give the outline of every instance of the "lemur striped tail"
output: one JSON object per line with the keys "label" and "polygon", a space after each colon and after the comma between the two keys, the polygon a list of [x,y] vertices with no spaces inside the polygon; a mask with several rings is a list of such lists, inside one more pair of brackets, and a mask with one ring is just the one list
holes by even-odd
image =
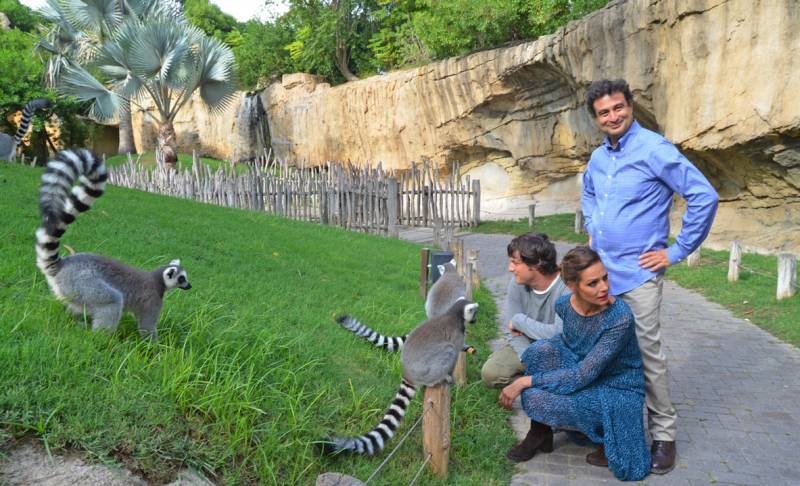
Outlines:
{"label": "lemur striped tail", "polygon": [[[80,213],[88,210],[93,202],[103,194],[107,174],[103,161],[86,149],[60,151],[49,163],[41,179],[39,205],[43,222],[36,232],[37,267],[46,275],[52,276],[59,272],[61,260],[59,252],[60,239],[67,227]],[[72,187],[78,181],[79,185]]]}
{"label": "lemur striped tail", "polygon": [[357,335],[366,339],[371,342],[376,346],[391,351],[397,351],[401,349],[408,335],[391,337],[380,334],[362,323],[357,319],[348,315],[342,315],[335,320],[344,327]]}
{"label": "lemur striped tail", "polygon": [[325,439],[323,443],[323,453],[330,455],[346,452],[361,454],[373,455],[384,449],[385,445],[394,435],[405,414],[408,407],[416,392],[416,387],[407,380],[403,379],[392,403],[379,423],[367,433],[357,437],[345,438],[333,437]]}
{"label": "lemur striped tail", "polygon": [[14,143],[18,145],[26,135],[30,125],[30,123],[36,110],[50,106],[50,101],[46,99],[36,99],[27,103],[23,110],[20,125],[14,136]]}

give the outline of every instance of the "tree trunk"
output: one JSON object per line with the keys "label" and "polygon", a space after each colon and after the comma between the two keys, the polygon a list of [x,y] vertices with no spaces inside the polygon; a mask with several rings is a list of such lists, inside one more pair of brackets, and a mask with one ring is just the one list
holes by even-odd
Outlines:
{"label": "tree trunk", "polygon": [[119,137],[118,154],[126,154],[130,153],[135,154],[136,150],[133,133],[131,109],[129,100],[123,100],[120,106],[119,121]]}
{"label": "tree trunk", "polygon": [[335,64],[341,73],[347,81],[356,81],[360,79],[349,70],[349,52],[345,41],[337,34],[336,41],[336,47]]}
{"label": "tree trunk", "polygon": [[157,140],[157,158],[160,156],[165,164],[169,167],[174,169],[177,165],[177,141],[176,136],[172,122],[168,121],[160,125]]}

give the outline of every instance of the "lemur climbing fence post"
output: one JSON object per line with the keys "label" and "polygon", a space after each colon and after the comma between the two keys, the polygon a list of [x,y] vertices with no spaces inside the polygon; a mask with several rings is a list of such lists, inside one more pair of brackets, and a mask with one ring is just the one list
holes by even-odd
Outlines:
{"label": "lemur climbing fence post", "polygon": [[451,439],[450,426],[450,394],[449,385],[445,383],[432,387],[426,387],[424,392],[423,405],[423,445],[425,456],[430,453],[431,457],[430,463],[433,473],[440,478],[447,477]]}

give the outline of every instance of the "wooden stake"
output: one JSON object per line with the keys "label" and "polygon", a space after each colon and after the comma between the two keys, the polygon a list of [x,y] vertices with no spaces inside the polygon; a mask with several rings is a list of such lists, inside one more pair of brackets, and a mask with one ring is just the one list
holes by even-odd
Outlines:
{"label": "wooden stake", "polygon": [[796,274],[796,269],[797,259],[794,254],[782,253],[778,257],[778,279],[776,296],[778,300],[791,297],[795,294],[797,281]]}
{"label": "wooden stake", "polygon": [[399,230],[398,226],[399,216],[397,201],[398,203],[398,184],[396,178],[393,177],[388,179],[387,198],[388,222],[388,236],[396,238],[399,236]]}
{"label": "wooden stake", "polygon": [[453,372],[453,378],[456,385],[461,386],[465,385],[468,381],[467,376],[466,356],[466,352],[462,351],[458,355],[457,360]]}
{"label": "wooden stake", "polygon": [[473,204],[473,223],[476,227],[480,224],[480,197],[481,199],[480,180],[472,180]]}
{"label": "wooden stake", "polygon": [[446,478],[448,470],[450,446],[450,396],[449,385],[445,383],[434,387],[426,387],[424,392],[423,409],[423,419],[422,423],[424,452],[426,456],[430,453],[431,457],[430,465],[433,472],[438,478]]}
{"label": "wooden stake", "polygon": [[421,260],[420,267],[420,293],[423,298],[425,298],[427,294],[428,270],[428,266],[430,251],[428,248],[422,248],[420,251],[420,256]]}
{"label": "wooden stake", "polygon": [[731,242],[731,247],[729,261],[729,267],[727,277],[728,282],[736,282],[739,278],[739,266],[741,263],[741,246],[739,240],[735,240]]}
{"label": "wooden stake", "polygon": [[695,267],[699,266],[700,258],[700,248],[699,248],[693,252],[686,258],[686,262],[687,266],[691,267]]}
{"label": "wooden stake", "polygon": [[582,209],[578,208],[575,213],[574,233],[579,234],[584,231],[584,219]]}
{"label": "wooden stake", "polygon": [[528,207],[528,225],[529,229],[533,229],[534,225],[535,213],[535,204],[530,204]]}
{"label": "wooden stake", "polygon": [[468,288],[471,294],[471,289],[480,289],[480,282],[478,270],[478,260],[479,250],[475,249],[470,249],[468,252],[467,264],[469,268],[470,266],[471,281],[468,281]]}

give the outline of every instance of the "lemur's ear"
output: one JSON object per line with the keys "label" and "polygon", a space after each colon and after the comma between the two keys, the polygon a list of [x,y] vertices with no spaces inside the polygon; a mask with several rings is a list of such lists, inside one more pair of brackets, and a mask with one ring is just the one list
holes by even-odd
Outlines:
{"label": "lemur's ear", "polygon": [[456,266],[456,260],[454,259],[450,259],[452,260],[448,263],[451,263],[455,268]]}
{"label": "lemur's ear", "polygon": [[169,265],[180,266],[180,259],[173,259],[169,264]]}
{"label": "lemur's ear", "polygon": [[445,272],[445,265],[437,265],[438,270],[440,275],[443,275]]}

